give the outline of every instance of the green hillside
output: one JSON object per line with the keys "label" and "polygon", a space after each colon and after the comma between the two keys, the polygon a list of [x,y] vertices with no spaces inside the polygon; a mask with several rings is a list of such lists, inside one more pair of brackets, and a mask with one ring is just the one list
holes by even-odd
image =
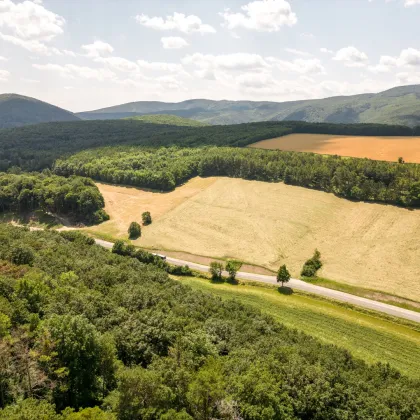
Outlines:
{"label": "green hillside", "polygon": [[0,96],[0,128],[6,128],[17,127],[44,122],[65,121],[76,121],[81,119],[69,111],[32,98],[14,94],[4,94]]}
{"label": "green hillside", "polygon": [[420,85],[398,87],[376,94],[372,93],[350,96],[333,97],[324,99],[286,102],[222,101],[215,101],[200,99],[190,100],[178,103],[151,102],[147,101],[135,102],[89,112],[84,112],[77,115],[84,119],[116,119],[145,114],[169,114],[200,121],[210,124],[233,124],[273,120],[278,121],[289,120],[313,122],[348,123],[370,123],[399,124],[413,126],[420,124]]}
{"label": "green hillside", "polygon": [[186,118],[180,117],[175,115],[161,114],[157,114],[153,115],[149,115],[130,117],[124,119],[128,119],[140,121],[147,123],[166,125],[178,126],[182,126],[197,127],[206,126],[207,124],[201,122]]}
{"label": "green hillside", "polygon": [[[357,331],[333,315],[329,324],[323,318],[325,329],[334,321],[331,329],[342,335],[350,333],[352,342],[362,347],[366,335],[379,355],[373,353],[369,364],[353,356],[349,351],[321,341],[278,322],[281,307],[269,301],[276,318],[237,300],[223,299],[170,279],[165,271],[139,261],[140,256],[124,257],[95,245],[93,240],[75,232],[36,232],[0,224],[1,377],[0,418],[5,420],[38,419],[156,420],[229,419],[418,419],[420,412],[420,382],[402,375],[391,365],[397,365],[417,378],[418,362],[415,332],[392,323],[390,333],[381,330],[385,323],[366,328],[366,316],[360,316],[361,330]],[[289,323],[294,314],[302,323],[302,315],[310,316],[305,307],[293,313],[286,307],[284,312]],[[392,359],[389,365],[374,361]],[[71,411],[86,407],[80,414]]]}

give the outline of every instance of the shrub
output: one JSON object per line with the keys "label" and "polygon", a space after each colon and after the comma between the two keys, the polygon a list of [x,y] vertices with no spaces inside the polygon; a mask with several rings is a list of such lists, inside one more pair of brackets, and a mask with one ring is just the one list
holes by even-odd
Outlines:
{"label": "shrub", "polygon": [[71,242],[75,242],[82,243],[87,245],[91,245],[95,244],[95,240],[92,238],[85,235],[78,231],[64,231],[60,233],[63,238]]}
{"label": "shrub", "polygon": [[226,271],[227,271],[229,275],[229,279],[232,281],[235,281],[237,272],[238,272],[242,265],[242,262],[234,260],[228,260],[227,264],[226,265]]}
{"label": "shrub", "polygon": [[317,273],[318,270],[322,267],[321,256],[320,252],[316,249],[312,258],[306,261],[303,267],[301,272],[301,276],[306,277],[315,277]]}
{"label": "shrub", "polygon": [[129,239],[136,239],[140,237],[141,235],[141,226],[136,222],[132,222],[129,227],[128,231],[129,235]]}
{"label": "shrub", "polygon": [[15,264],[18,265],[31,265],[34,259],[34,254],[31,248],[30,248],[26,246],[17,245],[11,249],[10,256],[10,261]]}
{"label": "shrub", "polygon": [[212,280],[216,281],[220,281],[222,278],[222,273],[224,268],[222,263],[221,263],[217,261],[212,261],[210,264],[210,270],[209,270],[212,277]]}
{"label": "shrub", "polygon": [[150,212],[147,211],[142,214],[142,217],[143,225],[150,225],[152,222],[152,220]]}

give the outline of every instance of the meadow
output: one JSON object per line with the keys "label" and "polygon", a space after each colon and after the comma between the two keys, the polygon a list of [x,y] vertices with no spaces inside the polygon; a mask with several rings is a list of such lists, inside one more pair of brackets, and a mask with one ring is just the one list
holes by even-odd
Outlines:
{"label": "meadow", "polygon": [[296,293],[286,295],[279,293],[276,288],[258,285],[246,284],[233,285],[225,283],[213,283],[206,279],[188,278],[178,278],[184,284],[196,289],[211,293],[224,299],[234,299],[244,304],[252,306],[268,314],[281,323],[291,328],[295,328],[317,338],[326,343],[334,344],[347,349],[356,357],[360,358],[372,364],[379,361],[387,363],[409,376],[420,378],[420,332],[408,326],[398,324],[372,315],[361,312],[310,296]]}
{"label": "meadow", "polygon": [[[287,264],[293,276],[298,278],[303,262],[311,256],[315,247],[320,250],[324,264],[319,276],[356,286],[378,290],[420,302],[420,285],[418,281],[420,270],[420,262],[418,244],[420,240],[419,212],[390,206],[343,200],[331,194],[283,184],[214,177],[210,178],[194,178],[172,192],[161,193],[126,187],[97,184],[105,200],[105,211],[111,216],[109,221],[90,229],[93,233],[126,239],[128,226],[131,221],[141,221],[142,211],[151,211],[153,224],[143,228],[142,237],[132,243],[138,246],[165,251],[179,251],[195,255],[214,258],[237,258],[248,263],[275,270],[282,264]],[[194,261],[190,254],[186,260]]]}
{"label": "meadow", "polygon": [[321,134],[305,134],[299,133],[261,141],[248,146],[254,148],[317,153],[329,155],[335,155],[389,161],[397,161],[399,157],[403,157],[406,162],[415,163],[420,163],[420,137],[410,137],[380,136],[376,137]]}

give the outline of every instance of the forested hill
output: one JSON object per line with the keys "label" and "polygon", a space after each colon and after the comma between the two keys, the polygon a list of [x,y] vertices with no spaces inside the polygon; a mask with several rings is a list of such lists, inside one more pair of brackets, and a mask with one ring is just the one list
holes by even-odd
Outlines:
{"label": "forested hill", "polygon": [[290,330],[258,311],[232,300],[224,301],[211,295],[193,290],[170,278],[163,270],[141,263],[135,258],[119,256],[93,244],[94,240],[72,232],[33,232],[0,223],[0,341],[1,345],[0,418],[6,420],[36,419],[55,420],[95,419],[108,420],[124,419],[175,420],[210,419],[286,419],[418,419],[420,415],[420,382],[405,377],[388,365],[369,365],[355,358],[345,350],[324,344],[295,330]]}
{"label": "forested hill", "polygon": [[45,122],[62,121],[75,121],[80,120],[80,118],[68,111],[41,101],[32,98],[14,94],[4,94],[0,96],[0,128],[20,127],[21,126]]}
{"label": "forested hill", "polygon": [[148,115],[140,116],[130,117],[126,118],[152,124],[172,125],[177,126],[184,126],[197,127],[206,126],[207,124],[194,120],[173,115],[161,114],[157,114],[153,115]]}
{"label": "forested hill", "polygon": [[113,120],[109,121],[85,121],[48,123],[11,129],[0,130],[0,171],[6,170],[12,166],[18,166],[26,170],[37,170],[52,166],[56,159],[79,151],[101,146],[138,145],[153,147],[177,145],[186,147],[210,145],[221,146],[245,146],[258,141],[294,133],[312,133],[358,135],[368,136],[373,135],[405,136],[420,135],[420,127],[416,128],[373,124],[329,124],[294,122],[267,122],[222,126],[188,127],[151,124],[133,120]]}
{"label": "forested hill", "polygon": [[376,94],[372,93],[359,95],[334,97],[323,99],[282,102],[226,101],[216,101],[201,99],[190,100],[178,103],[153,102],[143,101],[130,103],[78,114],[83,119],[115,119],[146,114],[171,114],[212,124],[233,124],[273,120],[278,121],[294,120],[312,122],[345,123],[370,123],[399,124],[413,126],[420,124],[420,85],[398,87]]}

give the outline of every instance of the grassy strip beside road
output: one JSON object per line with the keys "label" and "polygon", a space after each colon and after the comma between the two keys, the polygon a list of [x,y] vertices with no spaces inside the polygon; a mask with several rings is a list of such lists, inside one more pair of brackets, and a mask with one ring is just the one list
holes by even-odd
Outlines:
{"label": "grassy strip beside road", "polygon": [[347,349],[354,355],[371,363],[378,362],[388,363],[411,377],[420,377],[420,333],[407,326],[382,319],[373,315],[364,313],[296,292],[291,295],[286,296],[279,293],[276,288],[269,287],[258,287],[246,284],[234,285],[225,283],[217,284],[204,279],[192,278],[180,278],[179,280],[193,288],[213,293],[224,299],[236,299],[245,304],[249,304],[269,314],[288,327],[295,328],[324,341]]}
{"label": "grassy strip beside road", "polygon": [[338,282],[328,279],[319,277],[315,278],[303,278],[302,280],[315,285],[331,289],[374,300],[391,305],[396,306],[416,312],[420,312],[420,303],[406,298],[391,294],[382,292],[378,290],[369,289]]}

